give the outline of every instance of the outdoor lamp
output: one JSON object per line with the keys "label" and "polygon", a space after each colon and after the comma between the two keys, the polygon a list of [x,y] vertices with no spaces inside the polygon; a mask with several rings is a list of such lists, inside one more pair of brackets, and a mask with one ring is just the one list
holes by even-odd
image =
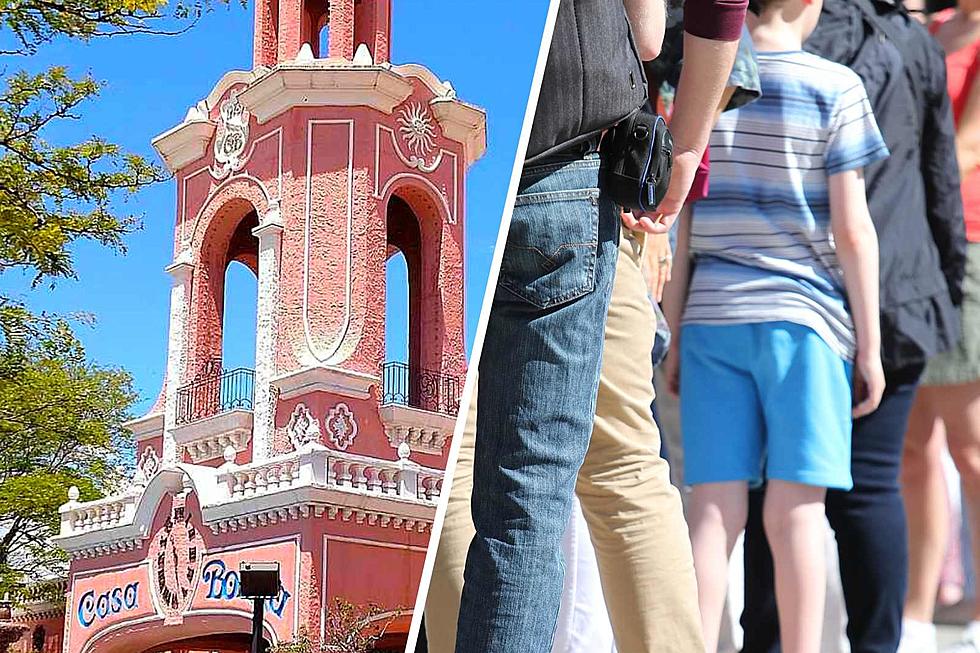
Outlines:
{"label": "outdoor lamp", "polygon": [[239,597],[253,600],[252,639],[250,653],[263,653],[264,649],[262,635],[262,626],[264,618],[264,605],[265,599],[274,598],[279,594],[281,588],[280,579],[280,566],[278,562],[241,562],[239,570],[239,578],[240,584]]}

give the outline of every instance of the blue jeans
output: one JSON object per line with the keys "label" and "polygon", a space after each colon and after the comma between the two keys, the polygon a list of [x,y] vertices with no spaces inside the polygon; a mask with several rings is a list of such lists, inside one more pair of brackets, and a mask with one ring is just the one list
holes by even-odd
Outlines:
{"label": "blue jeans", "polygon": [[577,474],[587,451],[593,426],[607,311],[615,272],[620,223],[617,207],[598,190],[600,162],[595,154],[582,159],[531,166],[524,169],[504,252],[480,361],[479,398],[471,512],[476,532],[467,554],[456,644],[456,653],[512,653],[550,651],[559,605],[564,573],[559,544],[570,515]]}
{"label": "blue jeans", "polygon": [[[836,536],[842,585],[848,619],[847,634],[853,653],[894,653],[899,643],[908,572],[907,526],[899,482],[904,437],[922,369],[920,364],[898,370],[886,370],[886,389],[879,408],[873,413],[853,422],[851,474],[855,485],[851,491],[829,490],[826,499],[826,516]],[[745,601],[741,621],[745,634],[742,653],[776,653],[780,652],[778,619],[775,601],[772,557],[762,525],[763,489],[750,492],[750,506],[745,536]]]}

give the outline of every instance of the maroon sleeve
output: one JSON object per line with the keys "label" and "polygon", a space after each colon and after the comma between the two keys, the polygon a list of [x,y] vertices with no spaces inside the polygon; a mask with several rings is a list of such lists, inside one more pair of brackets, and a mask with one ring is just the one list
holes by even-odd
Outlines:
{"label": "maroon sleeve", "polygon": [[727,41],[733,41],[740,38],[748,0],[686,0],[684,7],[684,25],[685,31],[695,36],[712,40]]}

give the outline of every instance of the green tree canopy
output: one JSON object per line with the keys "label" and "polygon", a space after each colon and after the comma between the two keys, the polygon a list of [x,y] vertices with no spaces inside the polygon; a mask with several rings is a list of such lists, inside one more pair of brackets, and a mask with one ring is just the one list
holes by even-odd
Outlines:
{"label": "green tree canopy", "polygon": [[[114,250],[124,251],[124,237],[139,226],[139,217],[119,210],[120,201],[167,176],[161,167],[96,136],[74,144],[52,144],[45,139],[45,130],[57,122],[80,120],[79,109],[98,95],[102,85],[90,76],[72,77],[65,67],[56,66],[37,74],[18,72],[8,75],[0,89],[0,273],[17,268],[34,274],[34,283],[75,276],[70,246],[79,239],[94,240]],[[172,34],[188,29],[211,4],[211,0],[171,3],[166,0],[0,0],[0,42],[11,42],[15,46],[0,52],[13,62],[17,56],[35,53],[41,46],[57,38],[91,39],[139,33]]]}
{"label": "green tree canopy", "polygon": [[[95,241],[114,251],[124,251],[124,237],[140,226],[140,217],[120,208],[132,195],[167,176],[160,167],[95,135],[77,143],[51,143],[49,130],[58,123],[81,120],[81,110],[96,97],[103,86],[90,76],[73,77],[66,67],[56,66],[35,74],[15,70],[17,61],[59,38],[87,40],[139,33],[173,34],[190,28],[212,0],[0,0],[0,124],[0,273],[19,271],[33,276],[34,286],[76,276],[71,250],[78,240]],[[59,530],[58,507],[66,501],[69,486],[79,486],[82,500],[94,499],[117,488],[131,459],[131,444],[122,426],[136,397],[128,373],[89,361],[67,318],[34,314],[0,292],[0,595],[19,584],[47,575],[63,566],[63,554],[47,540]]]}
{"label": "green tree canopy", "polygon": [[24,580],[38,579],[58,568],[63,555],[47,541],[60,530],[58,507],[67,501],[67,489],[74,484],[80,489],[82,500],[98,498],[104,491],[118,488],[132,449],[123,425],[135,396],[128,373],[90,363],[66,319],[33,316],[16,303],[0,305],[0,453],[0,557],[0,594]]}

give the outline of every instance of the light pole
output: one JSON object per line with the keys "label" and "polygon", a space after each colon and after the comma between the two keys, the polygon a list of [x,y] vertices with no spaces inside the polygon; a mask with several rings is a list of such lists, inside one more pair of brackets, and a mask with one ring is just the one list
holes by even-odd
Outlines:
{"label": "light pole", "polygon": [[266,599],[278,597],[281,588],[280,575],[280,566],[278,562],[242,562],[239,570],[240,582],[240,588],[239,597],[253,600],[252,633],[252,639],[250,653],[265,653],[262,634],[264,615],[264,603]]}

